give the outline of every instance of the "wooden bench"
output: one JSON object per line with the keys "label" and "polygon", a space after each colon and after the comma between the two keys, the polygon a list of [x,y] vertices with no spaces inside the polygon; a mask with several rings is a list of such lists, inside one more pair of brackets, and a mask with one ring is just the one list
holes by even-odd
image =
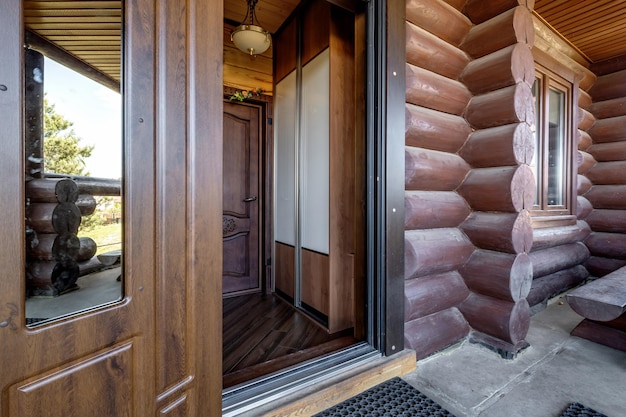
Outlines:
{"label": "wooden bench", "polygon": [[625,266],[603,277],[588,283],[570,292],[566,297],[567,301],[574,311],[585,318],[570,334],[621,350],[626,352],[626,266]]}

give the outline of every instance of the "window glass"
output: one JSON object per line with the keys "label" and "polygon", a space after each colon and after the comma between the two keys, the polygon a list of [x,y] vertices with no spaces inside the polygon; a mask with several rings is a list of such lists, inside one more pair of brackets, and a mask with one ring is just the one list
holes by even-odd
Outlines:
{"label": "window glass", "polygon": [[563,206],[565,201],[564,196],[564,185],[565,181],[564,170],[565,131],[564,114],[564,110],[565,94],[561,91],[550,88],[549,93],[548,155],[548,184],[547,195],[548,199],[547,204],[550,206]]}

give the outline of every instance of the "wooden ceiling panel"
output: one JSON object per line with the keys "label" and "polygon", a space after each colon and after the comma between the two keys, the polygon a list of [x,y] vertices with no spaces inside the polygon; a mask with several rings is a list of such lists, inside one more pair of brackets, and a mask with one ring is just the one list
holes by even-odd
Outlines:
{"label": "wooden ceiling panel", "polygon": [[536,0],[535,5],[535,13],[562,35],[568,42],[592,63],[626,55],[626,0]]}

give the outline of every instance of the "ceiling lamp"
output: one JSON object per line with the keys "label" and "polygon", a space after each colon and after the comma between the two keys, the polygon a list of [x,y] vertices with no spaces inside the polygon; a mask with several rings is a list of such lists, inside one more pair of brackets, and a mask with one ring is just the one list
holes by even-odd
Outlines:
{"label": "ceiling lamp", "polygon": [[[271,37],[270,33],[257,24],[255,26],[255,7],[258,0],[247,0],[248,6],[248,10],[242,22],[231,34],[231,40],[239,50],[252,56],[265,52],[271,44]],[[245,23],[248,16],[250,17],[249,24]]]}

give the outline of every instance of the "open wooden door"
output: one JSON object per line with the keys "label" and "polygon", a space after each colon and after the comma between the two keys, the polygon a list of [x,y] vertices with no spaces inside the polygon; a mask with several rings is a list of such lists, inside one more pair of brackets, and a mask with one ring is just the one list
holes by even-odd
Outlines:
{"label": "open wooden door", "polygon": [[222,63],[222,32],[213,29],[222,25],[223,4],[219,1],[153,0],[126,1],[123,71],[125,156],[124,188],[124,250],[123,299],[34,327],[25,325],[25,253],[23,73],[23,0],[3,0],[0,16],[0,138],[3,147],[0,157],[0,232],[2,239],[0,246],[0,350],[3,360],[0,369],[0,417],[170,416],[212,416],[221,414],[221,311],[222,81],[215,73]]}

